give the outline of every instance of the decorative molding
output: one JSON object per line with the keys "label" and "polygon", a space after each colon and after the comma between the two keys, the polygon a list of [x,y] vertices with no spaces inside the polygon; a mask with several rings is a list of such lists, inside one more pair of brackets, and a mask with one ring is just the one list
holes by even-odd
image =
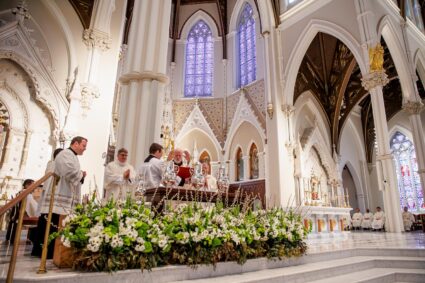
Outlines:
{"label": "decorative molding", "polygon": [[362,79],[362,85],[365,89],[365,90],[369,91],[374,88],[380,86],[382,87],[386,85],[389,81],[387,74],[386,75],[385,70],[380,70],[382,71],[378,71],[372,72],[368,74],[364,77]]}
{"label": "decorative molding", "polygon": [[112,42],[112,40],[109,34],[105,32],[95,29],[85,29],[83,33],[83,42],[90,48],[97,48],[101,50],[101,51],[105,51],[109,49]]}
{"label": "decorative molding", "polygon": [[149,81],[155,80],[165,84],[169,84],[169,78],[166,74],[153,72],[149,71],[138,72],[134,71],[123,75],[119,78],[119,83],[122,84],[127,84],[134,81],[138,81],[151,80]]}
{"label": "decorative molding", "polygon": [[81,107],[83,110],[83,116],[86,116],[88,110],[90,110],[94,99],[99,98],[100,94],[98,87],[94,85],[88,83],[84,83],[82,84],[81,85],[81,97],[80,104],[81,102]]}
{"label": "decorative molding", "polygon": [[295,107],[291,105],[287,104],[283,104],[282,106],[281,104],[281,109],[283,113],[284,113],[287,118],[288,118],[295,113]]}
{"label": "decorative molding", "polygon": [[410,115],[417,115],[421,113],[424,108],[425,108],[423,103],[420,101],[408,101],[404,103],[402,107],[404,111],[408,113]]}

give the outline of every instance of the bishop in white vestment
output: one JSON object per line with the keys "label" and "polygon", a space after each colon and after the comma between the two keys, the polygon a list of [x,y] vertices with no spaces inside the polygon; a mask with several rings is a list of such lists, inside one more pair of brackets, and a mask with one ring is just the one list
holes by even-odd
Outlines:
{"label": "bishop in white vestment", "polygon": [[111,197],[115,200],[122,199],[120,200],[125,200],[128,194],[133,197],[135,192],[136,182],[135,178],[136,174],[134,168],[127,162],[128,152],[126,149],[122,148],[117,151],[117,159],[107,164],[105,171],[105,177],[104,181],[105,187],[105,198],[109,200]]}

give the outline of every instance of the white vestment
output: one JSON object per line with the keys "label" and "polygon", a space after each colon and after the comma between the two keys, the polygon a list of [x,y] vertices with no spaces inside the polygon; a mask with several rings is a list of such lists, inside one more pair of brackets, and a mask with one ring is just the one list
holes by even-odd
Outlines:
{"label": "white vestment", "polygon": [[145,189],[156,188],[160,186],[161,184],[164,167],[165,166],[163,161],[155,157],[151,156],[149,161],[142,164],[138,170],[138,173],[140,177],[143,182],[143,186]]}
{"label": "white vestment", "polygon": [[39,216],[38,211],[38,203],[34,198],[32,194],[30,194],[27,196],[26,205],[26,212],[29,217],[37,217]]}
{"label": "white vestment", "polygon": [[352,220],[352,224],[354,228],[358,228],[361,227],[361,222],[362,224],[363,217],[362,213],[358,212],[357,212],[353,214]]}
{"label": "white vestment", "polygon": [[410,231],[412,226],[415,221],[415,219],[412,213],[408,212],[409,211],[405,212],[403,211],[402,213],[403,223],[405,231]]}
{"label": "white vestment", "polygon": [[361,226],[364,229],[370,229],[372,226],[373,214],[369,212],[370,213],[365,213],[363,216],[363,218]]}
{"label": "white vestment", "polygon": [[[118,201],[119,195],[121,200],[126,199],[128,192],[133,198],[136,185],[136,181],[135,178],[136,174],[134,168],[130,164],[126,163],[122,163],[118,161],[113,161],[108,163],[105,169],[104,187],[105,191],[105,198],[109,200],[111,198]],[[126,170],[130,170],[130,177],[128,180],[123,178],[123,175]]]}
{"label": "white vestment", "polygon": [[[50,198],[51,194],[50,194],[53,177],[51,177],[43,183],[43,187],[40,199],[39,198],[37,213],[39,215],[42,213],[48,213],[49,204],[50,202]],[[45,174],[46,174],[50,172],[54,172],[55,164],[54,160],[52,160],[47,163]],[[49,193],[45,192],[49,191]]]}
{"label": "white vestment", "polygon": [[372,224],[372,229],[382,229],[385,223],[385,215],[383,211],[379,211],[374,214]]}
{"label": "white vestment", "polygon": [[217,181],[215,177],[211,175],[206,175],[205,178],[207,186],[206,191],[217,191]]}
{"label": "white vestment", "polygon": [[[60,152],[56,157],[54,164],[54,173],[60,177],[59,182],[56,188],[54,201],[53,212],[54,213],[62,215],[68,215],[76,204],[80,201],[81,195],[81,181],[83,176],[77,155],[69,148]],[[40,203],[40,213],[48,213],[51,188],[53,178],[49,178],[43,185],[43,190],[42,199]]]}

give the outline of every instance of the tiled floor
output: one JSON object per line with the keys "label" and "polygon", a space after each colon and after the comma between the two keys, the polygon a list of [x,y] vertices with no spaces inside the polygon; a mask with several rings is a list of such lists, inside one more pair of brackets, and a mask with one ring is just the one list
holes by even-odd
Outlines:
{"label": "tiled floor", "polygon": [[[419,232],[405,233],[365,232],[346,232],[332,236],[316,235],[311,235],[307,241],[309,247],[308,254],[323,253],[342,250],[349,250],[359,248],[391,248],[414,249],[425,249],[425,233]],[[26,242],[23,237],[19,251],[18,259],[15,271],[15,276],[21,277],[32,278],[43,280],[41,276],[36,274],[40,261],[39,259],[30,256],[31,248],[31,244]],[[50,260],[47,264],[48,271],[44,278],[68,278],[78,276],[89,276],[88,273],[84,274],[67,269],[59,269],[54,266]],[[0,278],[5,278],[7,273],[9,257],[12,252],[12,247],[2,240],[0,243]],[[4,239],[4,235],[0,234],[0,238]]]}

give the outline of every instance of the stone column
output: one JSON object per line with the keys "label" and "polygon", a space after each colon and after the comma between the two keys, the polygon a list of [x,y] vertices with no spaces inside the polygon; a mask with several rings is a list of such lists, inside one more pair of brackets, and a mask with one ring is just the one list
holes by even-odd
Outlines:
{"label": "stone column", "polygon": [[171,8],[171,0],[157,0],[155,1],[135,1],[133,15],[138,15],[133,20],[129,35],[129,41],[126,62],[123,74],[119,79],[122,86],[122,98],[120,108],[120,120],[118,130],[117,147],[127,147],[130,153],[129,162],[138,168],[147,156],[149,147],[152,142],[160,142],[160,136],[163,96],[168,79],[166,75],[168,40],[168,36]]}
{"label": "stone column", "polygon": [[414,148],[415,146],[416,157],[418,164],[418,173],[420,177],[421,184],[422,190],[423,195],[425,195],[425,138],[421,119],[420,114],[424,107],[423,103],[419,101],[415,102],[416,101],[408,101],[403,105],[403,109],[409,114],[409,118],[411,125],[412,129]]}
{"label": "stone column", "polygon": [[244,166],[243,170],[244,174],[243,179],[245,181],[250,180],[250,159],[248,154],[247,156],[243,156],[243,164]]}
{"label": "stone column", "polygon": [[265,177],[265,157],[266,153],[263,151],[264,152],[259,152],[257,153],[259,162],[258,160],[259,174],[259,179],[264,179]]}
{"label": "stone column", "polygon": [[24,173],[28,157],[28,152],[32,134],[32,132],[31,130],[27,130],[26,133],[23,150],[22,152],[22,156],[21,160],[20,165],[18,176],[19,178],[23,178]]}
{"label": "stone column", "polygon": [[378,184],[379,190],[383,192],[384,207],[386,215],[386,230],[390,232],[399,232],[403,231],[403,225],[401,215],[401,211],[399,199],[399,194],[396,177],[396,173],[390,148],[388,128],[382,89],[388,80],[383,70],[380,72],[373,72],[364,77],[362,83],[364,88],[369,91],[371,98],[377,145],[377,156],[376,160],[377,166]]}
{"label": "stone column", "polygon": [[[104,171],[104,166],[112,120],[112,110],[119,58],[123,30],[126,1],[103,0],[95,2],[89,29],[83,30],[82,39],[87,48],[85,65],[79,70],[80,92],[75,94],[75,100],[78,110],[76,110],[73,118],[78,121],[78,125],[77,130],[79,135],[88,138],[88,146],[84,154],[80,159],[81,163],[81,169],[86,170],[88,175],[82,191],[83,194],[89,191],[90,183],[93,189],[97,188],[102,195]],[[107,67],[104,66],[107,61]]]}

